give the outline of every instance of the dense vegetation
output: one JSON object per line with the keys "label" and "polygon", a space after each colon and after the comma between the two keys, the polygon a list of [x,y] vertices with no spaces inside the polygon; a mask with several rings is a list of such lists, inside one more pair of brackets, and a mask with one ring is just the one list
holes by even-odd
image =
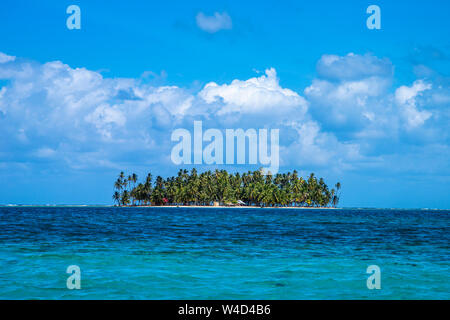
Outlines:
{"label": "dense vegetation", "polygon": [[312,172],[306,181],[296,171],[274,175],[263,175],[261,171],[230,174],[225,170],[207,171],[199,174],[194,167],[190,173],[186,170],[180,170],[177,176],[164,179],[159,175],[152,184],[152,174],[148,174],[144,182],[137,184],[138,178],[136,174],[125,176],[124,172],[120,173],[114,185],[115,190],[113,198],[116,204],[121,206],[134,205],[210,205],[214,202],[226,205],[236,204],[242,201],[247,205],[266,206],[303,206],[314,207],[337,206],[339,199],[340,182],[339,181],[331,191],[322,178],[318,180]]}

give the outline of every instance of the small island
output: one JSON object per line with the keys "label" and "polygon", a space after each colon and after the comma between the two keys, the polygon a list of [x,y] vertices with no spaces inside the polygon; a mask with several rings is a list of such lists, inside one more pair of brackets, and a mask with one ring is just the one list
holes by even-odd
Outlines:
{"label": "small island", "polygon": [[330,190],[322,178],[317,179],[312,172],[307,180],[299,176],[296,170],[292,172],[264,175],[262,170],[231,174],[224,170],[207,171],[200,173],[194,168],[189,172],[185,169],[180,169],[176,177],[172,176],[166,179],[157,175],[155,182],[151,173],[147,175],[145,181],[138,183],[138,176],[134,173],[127,176],[122,171],[114,184],[113,200],[117,206],[214,206],[223,206],[232,207],[236,206],[259,207],[280,207],[335,208],[339,202],[341,185],[339,182]]}

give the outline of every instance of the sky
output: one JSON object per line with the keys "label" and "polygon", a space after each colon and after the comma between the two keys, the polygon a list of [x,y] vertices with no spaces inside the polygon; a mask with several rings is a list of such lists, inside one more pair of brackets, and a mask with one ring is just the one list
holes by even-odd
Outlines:
{"label": "sky", "polygon": [[[204,128],[229,129],[279,129],[280,151],[280,172],[296,170],[306,177],[311,171],[331,185],[342,183],[341,207],[450,208],[450,143],[448,126],[450,118],[450,1],[423,1],[161,1],[60,1],[2,0],[0,8],[0,204],[112,204],[113,181],[120,171],[135,172],[142,178],[149,172],[164,176],[173,175],[181,168],[191,169],[193,165],[176,165],[171,160],[171,135],[178,127],[192,131],[194,121],[202,121]],[[81,29],[68,29],[66,8],[75,4],[81,9]],[[370,15],[365,10],[371,5],[378,5],[381,13],[381,29],[368,29],[366,22]],[[234,172],[257,168],[253,165],[202,165],[195,166],[201,171],[218,168]]]}

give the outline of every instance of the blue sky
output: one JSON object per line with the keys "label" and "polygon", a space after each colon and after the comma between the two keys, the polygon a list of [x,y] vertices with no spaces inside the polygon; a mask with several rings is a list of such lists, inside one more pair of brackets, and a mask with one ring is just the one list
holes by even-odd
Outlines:
{"label": "blue sky", "polygon": [[[447,21],[450,3],[446,1],[192,1],[14,1],[4,0],[0,5],[0,128],[3,138],[0,144],[0,203],[111,203],[111,184],[119,170],[134,171],[142,176],[148,171],[166,176],[180,169],[170,162],[171,134],[175,128],[192,128],[194,120],[203,120],[205,128],[280,128],[280,172],[297,168],[303,175],[313,171],[331,184],[339,180],[343,184],[342,205],[353,206],[450,208],[449,129],[450,110],[450,27]],[[68,30],[66,8],[74,3],[81,8],[81,30]],[[374,3],[381,8],[381,30],[368,30],[366,8]],[[247,170],[247,166],[234,166],[228,170]],[[218,85],[213,88],[206,86],[212,82]]]}

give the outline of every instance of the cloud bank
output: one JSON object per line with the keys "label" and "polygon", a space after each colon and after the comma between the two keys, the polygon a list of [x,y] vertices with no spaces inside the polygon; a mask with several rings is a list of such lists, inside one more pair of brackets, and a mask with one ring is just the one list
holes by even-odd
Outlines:
{"label": "cloud bank", "polygon": [[406,167],[394,164],[408,161],[414,164],[417,172],[434,163],[432,170],[450,173],[447,162],[436,159],[450,155],[448,133],[450,94],[442,79],[418,79],[412,83],[393,88],[394,67],[388,59],[367,55],[348,54],[344,56],[323,55],[317,65],[317,76],[301,93],[281,86],[275,68],[268,68],[263,75],[247,79],[236,79],[228,83],[209,82],[197,91],[175,86],[150,86],[139,79],[121,78],[105,78],[100,73],[82,68],[73,68],[58,60],[41,64],[0,53],[0,78],[3,84],[0,88],[0,132],[3,138],[0,143],[0,167],[4,170],[18,165],[50,167],[59,165],[74,169],[93,168],[119,168],[157,164],[170,164],[171,132],[177,128],[191,129],[194,120],[202,120],[206,128],[280,128],[281,166],[311,170],[319,167],[337,171],[367,169],[393,171],[402,171]]}

